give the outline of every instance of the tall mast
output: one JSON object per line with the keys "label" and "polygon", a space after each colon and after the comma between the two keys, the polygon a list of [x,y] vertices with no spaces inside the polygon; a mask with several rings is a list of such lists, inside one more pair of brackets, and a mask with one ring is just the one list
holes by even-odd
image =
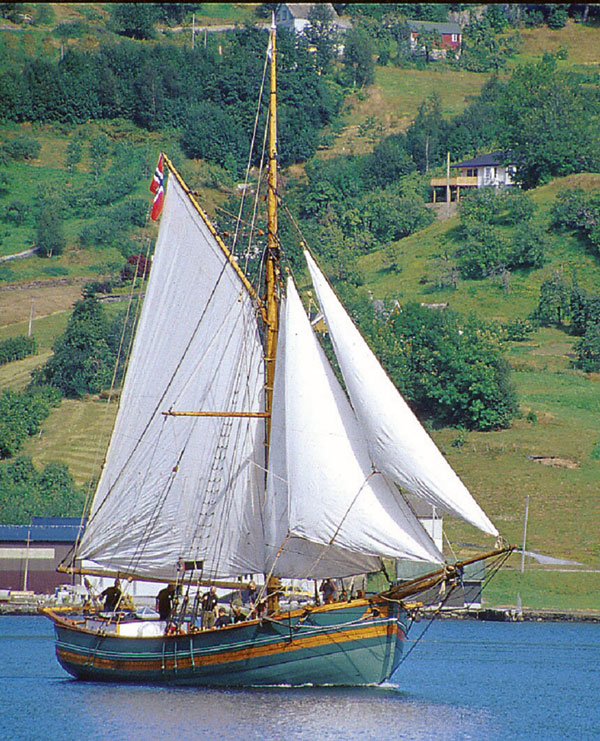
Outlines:
{"label": "tall mast", "polygon": [[[269,134],[268,150],[269,156],[269,170],[267,199],[268,217],[268,228],[266,270],[267,339],[266,346],[266,411],[272,413],[273,388],[275,369],[275,361],[279,322],[278,314],[279,304],[280,264],[280,253],[278,239],[277,200],[277,130],[276,107],[276,28],[273,14],[270,36],[271,63],[270,71]],[[267,452],[269,443],[271,422],[269,417],[267,421]]]}
{"label": "tall mast", "polygon": [[[276,32],[275,15],[273,12],[269,44],[271,55],[270,64],[269,133],[268,151],[269,155],[269,169],[267,203],[268,213],[268,231],[266,265],[266,300],[267,322],[266,365],[266,386],[265,392],[266,411],[270,414],[267,418],[267,441],[266,456],[268,465],[270,440],[276,353],[279,323],[280,255],[278,236],[277,205],[277,130],[276,107]],[[267,607],[269,613],[277,612],[279,608],[280,579],[271,575],[266,581]]]}

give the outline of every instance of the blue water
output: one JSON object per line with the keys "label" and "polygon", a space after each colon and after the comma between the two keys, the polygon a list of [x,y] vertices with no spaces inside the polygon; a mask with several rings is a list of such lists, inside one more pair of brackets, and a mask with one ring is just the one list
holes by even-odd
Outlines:
{"label": "blue water", "polygon": [[[111,739],[142,740],[217,739],[306,740],[337,739],[357,740],[404,739],[544,740],[600,739],[600,625],[557,623],[487,623],[471,621],[436,621],[385,688],[282,688],[243,690],[170,689],[85,683],[71,679],[55,661],[52,627],[46,618],[0,616],[0,740],[89,741]],[[414,625],[408,647],[419,636],[426,623]]]}

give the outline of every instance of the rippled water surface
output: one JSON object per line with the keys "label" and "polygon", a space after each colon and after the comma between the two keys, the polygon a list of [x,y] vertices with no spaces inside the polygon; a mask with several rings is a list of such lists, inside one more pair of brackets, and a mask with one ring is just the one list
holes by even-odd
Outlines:
{"label": "rippled water surface", "polygon": [[[70,678],[55,661],[52,625],[45,617],[0,617],[0,739],[104,740],[255,739],[350,739],[372,740],[389,739],[529,739],[600,739],[600,625],[561,623],[493,623],[441,620],[433,623],[387,686],[359,688],[279,688],[236,690],[175,689],[84,683]],[[407,648],[418,638],[426,623],[414,625]]]}

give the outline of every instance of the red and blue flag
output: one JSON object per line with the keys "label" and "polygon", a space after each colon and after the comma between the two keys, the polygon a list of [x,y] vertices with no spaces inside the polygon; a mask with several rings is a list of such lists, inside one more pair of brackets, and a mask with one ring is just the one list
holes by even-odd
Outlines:
{"label": "red and blue flag", "polygon": [[150,187],[150,191],[156,195],[152,204],[151,217],[154,221],[158,219],[162,210],[164,195],[164,176],[163,155],[161,152]]}

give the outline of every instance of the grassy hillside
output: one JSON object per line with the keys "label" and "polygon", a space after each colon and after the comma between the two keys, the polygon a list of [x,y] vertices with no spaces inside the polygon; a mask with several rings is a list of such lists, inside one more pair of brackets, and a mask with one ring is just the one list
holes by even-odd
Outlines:
{"label": "grassy hillside", "polygon": [[[574,575],[564,567],[540,566],[528,558],[524,575],[519,572],[520,558],[514,556],[509,567],[490,586],[487,598],[497,604],[516,604],[517,593],[529,607],[600,607],[599,575],[592,571],[600,565],[598,486],[600,481],[600,377],[571,368],[573,337],[556,329],[539,329],[525,342],[509,344],[507,353],[523,413],[509,430],[487,433],[434,430],[432,435],[451,463],[508,540],[521,543],[525,498],[529,497],[528,549],[582,564],[587,569]],[[436,288],[442,256],[452,250],[459,217],[451,216],[400,242],[400,273],[387,270],[384,255],[378,252],[360,257],[360,266],[375,297],[435,303],[447,301],[453,309],[504,322],[528,315],[536,304],[541,282],[557,267],[578,278],[581,284],[598,293],[600,265],[571,235],[552,236],[548,263],[541,269],[513,273],[508,288],[491,279],[460,282],[455,290]],[[83,282],[109,273],[122,257],[117,250],[97,245],[83,250],[76,239],[85,220],[78,219],[67,224],[67,248],[62,256],[44,260],[34,257],[0,264],[0,339],[27,332],[32,303],[34,314],[33,328],[40,347],[39,355],[0,368],[0,388],[24,388],[32,369],[46,360],[55,337],[64,330],[70,308],[80,295]],[[485,82],[486,76],[433,65],[429,70],[401,70],[390,66],[377,68],[375,85],[350,99],[344,128],[331,149],[320,152],[319,156],[368,151],[383,134],[404,130],[415,115],[422,99],[434,91],[440,94],[445,115],[457,114]],[[95,397],[78,402],[66,400],[49,416],[40,435],[28,442],[23,452],[38,466],[55,459],[66,462],[79,485],[98,475],[117,406]],[[39,185],[69,178],[65,163],[66,146],[72,131],[56,126],[33,127],[23,124],[0,128],[3,137],[26,131],[42,142],[38,160],[8,165],[8,192],[2,200],[29,200]],[[522,44],[513,64],[538,57],[545,51],[568,50],[560,65],[599,69],[599,29],[571,23],[563,30],[536,29],[521,32]],[[532,192],[539,209],[536,219],[544,221],[556,193],[567,187],[600,188],[598,173],[564,177]],[[157,149],[173,145],[174,134],[147,133],[121,121],[101,126],[106,133]],[[1,224],[0,257],[29,248],[34,240],[32,223],[18,226]],[[212,179],[202,163],[185,162],[186,175],[205,196],[210,213],[227,196],[223,189],[209,187]],[[462,554],[489,544],[471,527],[446,519],[447,533]],[[205,4],[197,23],[230,23],[246,13],[246,4]],[[57,5],[57,23],[81,17],[81,6]],[[89,174],[90,162],[85,156],[73,179]],[[135,195],[150,199],[147,182],[142,182]],[[153,227],[137,234],[140,239],[156,234]]]}

